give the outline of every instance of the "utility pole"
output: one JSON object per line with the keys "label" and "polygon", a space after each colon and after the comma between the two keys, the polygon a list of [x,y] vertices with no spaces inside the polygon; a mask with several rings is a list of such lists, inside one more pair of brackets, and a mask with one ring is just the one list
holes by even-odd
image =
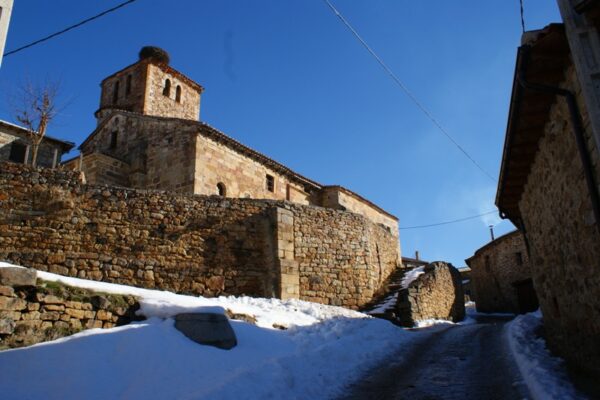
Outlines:
{"label": "utility pole", "polygon": [[491,241],[494,241],[495,240],[493,228],[494,228],[494,225],[489,225],[491,238]]}
{"label": "utility pole", "polygon": [[13,0],[0,0],[0,66],[1,66],[4,49],[7,36],[9,23],[11,15],[13,4]]}

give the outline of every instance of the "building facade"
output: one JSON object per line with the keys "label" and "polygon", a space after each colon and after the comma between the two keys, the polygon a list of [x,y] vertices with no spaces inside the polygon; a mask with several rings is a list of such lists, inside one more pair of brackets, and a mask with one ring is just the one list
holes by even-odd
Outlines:
{"label": "building facade", "polygon": [[496,203],[503,217],[510,219],[524,234],[531,265],[533,283],[538,294],[549,348],[573,364],[600,377],[600,204],[599,200],[600,156],[600,114],[597,79],[600,66],[599,22],[600,8],[598,2],[558,0],[565,24],[552,24],[540,31],[526,32],[518,50],[507,129]]}
{"label": "building facade", "polygon": [[535,311],[539,305],[531,277],[530,264],[523,236],[520,232],[516,230],[497,238],[476,251],[474,255],[465,261],[470,268],[470,277],[471,294],[476,304],[477,310],[481,312],[497,312],[520,313]]}
{"label": "building facade", "polygon": [[301,204],[319,206],[358,213],[384,226],[398,238],[398,218],[344,187],[323,185],[299,174],[270,158],[246,146],[211,126],[199,121],[202,87],[170,66],[168,58],[161,49],[158,54],[144,48],[140,53],[140,60],[103,80],[101,84],[100,106],[96,113],[97,127],[80,146],[81,156],[65,163],[68,168],[82,170],[88,182],[133,188],[165,190],[191,194],[218,195],[223,197],[285,200]]}
{"label": "building facade", "polygon": [[[32,157],[31,146],[29,136],[29,131],[23,127],[0,120],[0,161],[8,161],[25,164],[30,164]],[[38,150],[37,166],[54,168],[60,164],[62,156],[74,147],[74,143],[64,141],[45,135]]]}

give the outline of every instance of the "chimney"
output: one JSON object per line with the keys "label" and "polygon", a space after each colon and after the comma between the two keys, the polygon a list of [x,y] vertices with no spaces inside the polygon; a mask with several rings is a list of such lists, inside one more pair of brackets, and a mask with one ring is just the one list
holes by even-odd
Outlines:
{"label": "chimney", "polygon": [[419,250],[415,251],[415,258],[418,262],[419,260],[419,251],[417,251]]}
{"label": "chimney", "polygon": [[493,225],[489,225],[491,237],[491,241],[494,241],[495,240],[493,228],[494,227]]}

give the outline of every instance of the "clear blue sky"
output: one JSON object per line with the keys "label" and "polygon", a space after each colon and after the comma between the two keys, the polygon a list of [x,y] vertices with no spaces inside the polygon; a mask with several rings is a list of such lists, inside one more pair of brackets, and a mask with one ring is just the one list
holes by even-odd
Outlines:
{"label": "clear blue sky", "polygon": [[[43,44],[5,58],[0,71],[0,94],[14,92],[15,82],[60,78],[67,107],[49,128],[49,134],[78,144],[96,127],[93,115],[99,104],[99,81],[135,60],[142,45],[159,45],[171,54],[171,65],[204,86],[200,119],[322,184],[342,184],[399,217],[401,227],[446,221],[493,210],[496,185],[471,164],[406,97],[321,0],[202,0],[139,0],[121,10]],[[429,1],[387,0],[369,1],[331,0],[365,39],[458,142],[493,176],[498,176],[516,53],[521,34],[518,0],[455,1],[439,0]],[[513,229],[512,225],[493,216],[429,229],[401,230],[402,254],[411,257],[417,249],[425,260],[448,260],[458,266],[489,238],[488,223],[495,223],[497,235]],[[119,3],[121,0],[54,1],[16,0],[6,47],[7,51],[58,30]],[[555,0],[525,0],[526,29],[536,29],[560,20]],[[0,100],[0,119],[14,120],[5,95]]]}

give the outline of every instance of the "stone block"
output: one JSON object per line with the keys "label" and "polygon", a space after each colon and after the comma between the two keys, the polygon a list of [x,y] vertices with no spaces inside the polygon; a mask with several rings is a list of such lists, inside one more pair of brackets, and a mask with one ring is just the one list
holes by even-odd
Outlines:
{"label": "stone block", "polygon": [[0,286],[0,294],[1,296],[12,297],[14,296],[14,290],[12,287],[8,286]]}
{"label": "stone block", "polygon": [[199,344],[208,345],[223,349],[231,349],[237,345],[237,340],[234,332],[226,316],[222,314],[212,313],[184,313],[175,316],[175,328],[181,332],[191,340]]}
{"label": "stone block", "polygon": [[24,310],[27,306],[27,302],[24,300],[19,298],[0,296],[0,310],[11,311],[19,311]]}
{"label": "stone block", "polygon": [[8,318],[0,318],[0,334],[12,334],[15,328],[15,323],[12,319]]}
{"label": "stone block", "polygon": [[37,278],[37,273],[35,269],[31,269],[15,267],[7,267],[5,268],[0,268],[0,285],[15,287],[28,286],[35,286]]}

